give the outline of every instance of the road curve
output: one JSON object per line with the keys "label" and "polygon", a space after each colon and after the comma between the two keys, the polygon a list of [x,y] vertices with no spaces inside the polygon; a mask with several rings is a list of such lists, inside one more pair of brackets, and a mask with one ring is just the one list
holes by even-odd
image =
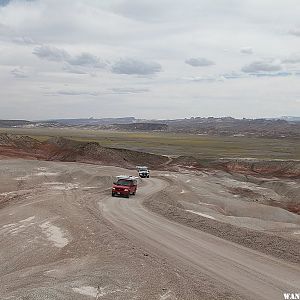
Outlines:
{"label": "road curve", "polygon": [[242,246],[186,226],[170,221],[147,210],[142,205],[142,201],[148,196],[163,189],[167,183],[159,178],[152,178],[144,180],[136,196],[129,199],[108,197],[100,204],[104,217],[125,233],[133,237],[157,252],[172,258],[194,270],[206,274],[228,286],[243,295],[244,299],[284,299],[283,294],[299,292],[300,286],[300,268],[297,264],[288,263]]}

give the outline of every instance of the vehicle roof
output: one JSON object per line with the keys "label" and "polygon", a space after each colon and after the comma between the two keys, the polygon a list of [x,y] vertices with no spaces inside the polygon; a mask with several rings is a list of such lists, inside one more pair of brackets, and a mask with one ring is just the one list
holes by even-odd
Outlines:
{"label": "vehicle roof", "polygon": [[120,175],[115,177],[118,179],[119,181],[119,179],[130,180],[136,180],[137,178],[138,177],[127,175]]}

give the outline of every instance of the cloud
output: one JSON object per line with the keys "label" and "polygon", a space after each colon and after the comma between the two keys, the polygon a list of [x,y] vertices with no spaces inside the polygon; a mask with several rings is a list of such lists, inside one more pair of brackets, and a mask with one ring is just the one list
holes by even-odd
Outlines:
{"label": "cloud", "polygon": [[5,6],[9,4],[11,0],[0,0],[0,6]]}
{"label": "cloud", "polygon": [[63,49],[52,46],[47,45],[43,45],[34,48],[33,54],[37,56],[41,59],[44,59],[50,61],[59,62],[63,62],[66,64],[62,69],[69,73],[80,74],[89,74],[92,76],[96,75],[90,70],[96,68],[105,68],[108,64],[99,59],[100,58],[90,53],[84,52],[76,56],[72,56],[70,53]]}
{"label": "cloud", "polygon": [[14,34],[14,30],[11,27],[4,24],[0,23],[0,33],[1,37],[5,37],[10,36]]}
{"label": "cloud", "polygon": [[91,96],[95,97],[99,95],[100,93],[95,91],[91,91],[77,90],[59,90],[55,92],[46,93],[45,95],[50,96],[85,96]]}
{"label": "cloud", "polygon": [[[156,1],[138,0],[125,0],[121,1],[117,1],[117,4],[112,7],[114,12],[123,16],[129,18],[143,22],[148,22],[159,21],[165,13],[166,6],[169,4],[170,0],[165,0],[167,5],[157,5]],[[168,11],[170,12],[172,6],[171,5]]]}
{"label": "cloud", "polygon": [[63,70],[69,73],[73,74],[84,75],[88,74],[91,75],[93,74],[90,69],[86,68],[87,67],[78,66],[74,66],[67,64],[63,67]]}
{"label": "cloud", "polygon": [[84,52],[79,55],[74,57],[67,60],[68,63],[75,66],[87,66],[97,68],[104,68],[106,65],[106,63],[102,62],[98,57],[89,53]]}
{"label": "cloud", "polygon": [[190,65],[194,67],[201,67],[210,66],[215,64],[214,62],[208,59],[204,58],[190,58],[186,60],[185,59],[185,63]]}
{"label": "cloud", "polygon": [[156,73],[161,72],[161,68],[162,69],[160,64],[155,62],[145,62],[138,60],[130,58],[126,59],[121,59],[117,62],[112,65],[112,72],[117,74],[138,75],[152,75]]}
{"label": "cloud", "polygon": [[149,89],[143,88],[113,88],[110,90],[112,94],[125,94],[125,95],[129,94],[133,94],[144,93],[149,92]]}
{"label": "cloud", "polygon": [[[77,117],[94,114],[98,116],[130,114],[134,105],[137,117],[156,117],[160,118],[181,117],[200,111],[202,115],[232,114],[236,116],[247,116],[296,113],[300,114],[300,107],[288,101],[300,94],[298,58],[288,54],[296,51],[299,37],[299,14],[297,10],[297,0],[276,1],[264,0],[223,0],[210,1],[186,0],[183,6],[182,0],[151,1],[147,0],[41,0],[30,2],[23,0],[2,0],[0,8],[0,78],[1,82],[0,97],[0,113],[3,118],[29,118],[36,119],[58,117]],[[194,67],[184,62],[192,58],[205,58],[214,62],[214,66]],[[249,74],[249,65],[256,61],[278,66],[270,68],[254,65]],[[49,100],[43,93],[60,91]],[[279,58],[281,62],[267,61],[266,57]],[[255,58],[245,48],[254,49]],[[192,102],[195,95],[201,99],[196,103]],[[49,90],[41,90],[39,86],[48,86]],[[149,61],[160,63],[153,67]],[[88,96],[89,92],[95,95],[99,92],[99,96]],[[242,100],[243,106],[235,105]],[[86,103],[86,99],[96,100]],[[241,71],[243,66],[247,72]]]}
{"label": "cloud", "polygon": [[270,61],[272,62],[264,61],[255,61],[248,65],[244,66],[241,70],[246,73],[268,72],[274,72],[282,70],[282,67],[280,63],[276,61]]}
{"label": "cloud", "polygon": [[258,77],[287,77],[293,75],[293,73],[291,72],[286,71],[283,71],[279,72],[271,73],[267,72],[267,73],[262,72],[250,74],[255,76]]}
{"label": "cloud", "polygon": [[272,72],[265,72],[259,71],[261,72],[253,72],[246,74],[242,72],[233,72],[220,74],[204,76],[188,77],[182,79],[192,82],[210,83],[217,82],[223,82],[227,80],[246,79],[253,77],[286,77],[296,75],[298,74],[295,72],[286,71]]}
{"label": "cloud", "polygon": [[295,29],[291,29],[289,32],[289,34],[293,35],[298,36],[300,37],[300,28],[293,28]]}
{"label": "cloud", "polygon": [[271,72],[263,72],[262,71],[258,72],[248,73],[249,74],[235,72],[227,73],[221,75],[224,79],[228,79],[230,80],[234,79],[249,78],[254,76],[255,77],[285,77],[294,75],[294,73],[292,72],[287,71]]}
{"label": "cloud", "polygon": [[300,53],[295,53],[293,54],[292,54],[288,57],[282,60],[283,63],[291,64],[295,64],[300,63]]}
{"label": "cloud", "polygon": [[250,47],[244,47],[240,49],[240,52],[244,54],[253,54],[253,49]]}
{"label": "cloud", "polygon": [[38,43],[36,42],[32,39],[28,37],[16,37],[12,39],[13,42],[17,44],[24,45],[33,45]]}
{"label": "cloud", "polygon": [[222,74],[221,76],[225,79],[232,80],[230,79],[235,79],[246,78],[247,76],[246,74],[238,72],[230,72],[228,73]]}
{"label": "cloud", "polygon": [[[13,2],[13,0],[0,0],[0,7],[2,6],[6,6]],[[34,0],[19,0],[19,2],[32,2],[36,0]]]}
{"label": "cloud", "polygon": [[68,61],[72,58],[71,57],[69,53],[63,49],[57,48],[53,46],[46,45],[42,45],[42,46],[35,47],[33,51],[33,54],[39,57],[39,58],[51,61],[59,62]]}
{"label": "cloud", "polygon": [[18,67],[16,68],[12,70],[11,69],[11,73],[14,77],[19,78],[25,78],[29,77],[28,72],[25,71],[24,68],[20,67]]}
{"label": "cloud", "polygon": [[113,88],[105,90],[99,91],[90,91],[74,89],[63,89],[55,91],[45,93],[46,96],[89,96],[96,97],[100,95],[129,95],[143,93],[149,92],[149,89],[145,88],[136,88],[126,87],[124,88]]}
{"label": "cloud", "polygon": [[211,76],[205,76],[187,77],[182,79],[189,81],[187,82],[196,82],[205,83],[220,82],[224,81],[224,77],[223,77],[219,75],[215,75]]}

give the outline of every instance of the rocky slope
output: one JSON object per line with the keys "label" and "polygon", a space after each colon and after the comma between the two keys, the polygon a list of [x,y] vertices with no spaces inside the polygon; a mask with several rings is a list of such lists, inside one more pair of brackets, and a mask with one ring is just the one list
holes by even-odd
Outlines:
{"label": "rocky slope", "polygon": [[156,168],[168,161],[168,158],[163,156],[123,149],[106,148],[95,142],[82,142],[61,138],[52,138],[44,142],[38,141],[27,136],[19,136],[7,134],[0,134],[0,156],[5,157],[15,157],[47,160],[71,162],[83,162],[107,165],[113,165],[123,167],[132,168],[138,165],[145,164],[147,161],[147,165],[152,168]]}
{"label": "rocky slope", "polygon": [[191,156],[185,156],[171,157],[124,149],[110,148],[104,147],[95,142],[82,142],[59,137],[52,138],[44,142],[39,141],[30,137],[7,134],[0,134],[0,158],[14,157],[47,160],[71,162],[83,162],[97,164],[110,165],[130,168],[134,168],[138,165],[146,165],[153,169],[160,169],[177,171],[183,168],[196,171],[208,169],[211,170],[222,170],[231,173],[239,173],[249,175],[254,175],[273,177],[300,178],[300,161],[263,160],[247,159],[220,159],[213,161],[202,161]]}
{"label": "rocky slope", "polygon": [[292,160],[288,161],[286,160],[267,160],[245,159],[222,159],[214,162],[215,165],[222,168],[226,171],[235,173],[256,174],[269,176],[286,177],[300,177],[300,161]]}

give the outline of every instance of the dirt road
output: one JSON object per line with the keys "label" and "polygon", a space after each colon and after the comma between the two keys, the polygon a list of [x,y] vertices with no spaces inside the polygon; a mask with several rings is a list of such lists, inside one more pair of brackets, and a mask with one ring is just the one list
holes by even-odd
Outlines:
{"label": "dirt road", "polygon": [[146,210],[141,204],[146,195],[150,195],[167,184],[159,179],[150,178],[134,200],[127,201],[123,199],[115,199],[108,198],[101,204],[104,216],[116,226],[121,228],[133,237],[146,245],[150,246],[158,252],[182,262],[190,268],[203,272],[212,277],[228,285],[233,289],[237,290],[247,298],[256,299],[282,299],[285,292],[290,291],[296,291],[300,286],[300,267],[272,258],[260,253],[191,228],[169,221]]}
{"label": "dirt road", "polygon": [[[111,197],[110,190],[113,177],[119,174],[135,174],[134,171],[113,167],[96,166],[76,163],[60,163],[24,160],[1,160],[0,168],[0,299],[15,300],[77,299],[82,300],[95,299],[98,290],[100,299],[182,300],[215,299],[283,299],[283,292],[298,292],[300,284],[300,270],[299,265],[271,257],[217,237],[166,219],[145,209],[141,203],[149,197],[158,197],[173,184],[177,184],[179,193],[175,197],[190,199],[199,197],[198,192],[193,194],[188,192],[188,184],[199,187],[201,182],[205,185],[205,177],[177,173],[173,176],[165,172],[154,173],[154,177],[144,180],[140,183],[137,195],[128,199]],[[293,223],[278,223],[282,226],[292,226],[292,230],[298,230],[297,217]],[[279,215],[284,221],[291,214],[284,211]],[[206,210],[207,216],[212,215],[212,210]],[[274,226],[270,220],[263,221]],[[216,200],[219,195],[211,196]],[[231,200],[238,201],[238,197]]]}

